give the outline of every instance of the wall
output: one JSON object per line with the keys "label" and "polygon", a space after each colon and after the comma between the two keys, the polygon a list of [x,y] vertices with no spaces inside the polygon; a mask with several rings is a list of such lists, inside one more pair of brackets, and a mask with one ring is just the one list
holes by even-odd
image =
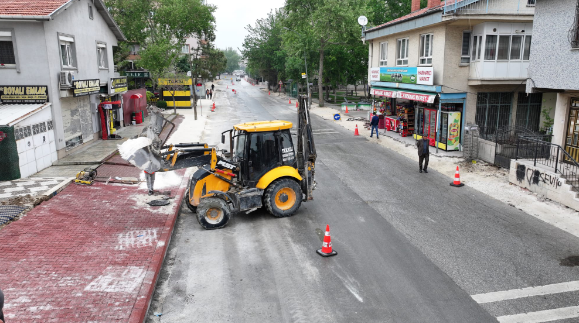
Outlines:
{"label": "wall", "polygon": [[[551,109],[549,115],[550,117],[554,119],[555,113],[555,109],[557,101],[557,94],[555,93],[543,93],[542,96],[542,102],[541,109],[544,110],[549,110],[550,107]],[[545,119],[543,115],[541,114],[539,125],[540,125],[540,129],[544,129],[544,123]]]}
{"label": "wall", "polygon": [[568,39],[569,31],[573,25],[577,0],[538,0],[536,4],[534,27],[534,31],[531,48],[531,61],[529,69],[529,76],[532,80],[532,86],[536,88],[565,89],[568,90],[579,90],[579,50],[573,50]]}
{"label": "wall", "polygon": [[[56,15],[53,20],[44,23],[44,35],[48,55],[49,67],[49,77],[51,81],[49,89],[53,104],[53,118],[55,125],[56,145],[60,157],[66,156],[62,107],[58,99],[60,96],[59,85],[57,76],[61,70],[60,61],[60,51],[58,37],[58,33],[73,35],[75,40],[77,68],[76,73],[76,79],[100,79],[102,86],[110,77],[114,77],[114,64],[112,52],[112,47],[117,45],[117,39],[97,10],[93,6],[93,20],[89,19],[89,2],[92,6],[92,1],[86,0],[77,0],[69,7]],[[96,45],[97,41],[105,42],[107,46],[108,60],[108,70],[102,70],[98,69]],[[92,103],[89,110],[91,114],[90,121],[96,120],[96,109]],[[90,101],[96,101],[91,95]],[[96,127],[92,125],[93,132]],[[35,50],[31,48],[27,50]]]}
{"label": "wall", "polygon": [[493,142],[485,140],[479,138],[478,145],[478,158],[486,162],[494,164],[495,160],[495,158],[496,144]]}
{"label": "wall", "polygon": [[577,192],[573,191],[571,185],[567,184],[565,179],[560,177],[560,174],[556,174],[550,171],[545,170],[539,167],[535,167],[532,162],[520,160],[512,160],[509,175],[509,182],[529,190],[533,192],[544,196],[544,197],[563,204],[569,207],[579,211],[579,199],[576,198]]}
{"label": "wall", "polygon": [[433,64],[423,66],[432,66],[434,70],[434,85],[442,84],[445,59],[445,31],[446,25],[440,24],[403,32],[378,38],[372,40],[373,44],[373,49],[369,57],[372,67],[379,67],[379,61],[380,57],[379,52],[381,42],[388,41],[388,67],[392,67],[396,66],[397,39],[404,38],[409,38],[408,62],[407,66],[414,67],[419,66],[419,55],[420,34],[433,33]]}
{"label": "wall", "polygon": [[[130,125],[132,120],[132,112],[143,111],[145,116],[149,115],[148,114],[146,108],[147,107],[146,96],[146,89],[137,89],[131,90],[123,94],[123,102],[124,124],[125,126]],[[131,99],[132,94],[141,94],[143,98],[137,99]]]}
{"label": "wall", "polygon": [[[20,173],[22,179],[50,166],[57,160],[57,156],[55,144],[54,131],[50,128],[49,123],[51,120],[51,112],[50,108],[46,108],[31,115],[25,119],[17,123],[14,128],[30,126],[32,129],[32,135],[16,141],[19,161]],[[45,123],[42,127],[37,128],[36,134],[34,134],[34,126],[40,123]]]}
{"label": "wall", "polygon": [[570,106],[570,100],[571,96],[566,93],[557,93],[557,99],[555,109],[555,113],[553,129],[553,134],[552,143],[559,145],[564,147],[567,129],[567,122],[569,114]]}

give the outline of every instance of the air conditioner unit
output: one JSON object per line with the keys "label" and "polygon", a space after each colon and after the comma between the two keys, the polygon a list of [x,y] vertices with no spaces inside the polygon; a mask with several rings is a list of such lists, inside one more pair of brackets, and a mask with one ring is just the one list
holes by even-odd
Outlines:
{"label": "air conditioner unit", "polygon": [[64,71],[59,73],[59,83],[61,88],[64,87],[72,87],[72,83],[75,78],[75,76],[74,71]]}

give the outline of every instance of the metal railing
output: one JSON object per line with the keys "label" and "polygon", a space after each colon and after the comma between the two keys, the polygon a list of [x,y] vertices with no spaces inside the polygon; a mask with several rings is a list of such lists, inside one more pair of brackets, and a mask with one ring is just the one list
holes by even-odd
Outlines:
{"label": "metal railing", "polygon": [[534,13],[534,8],[536,0],[447,0],[444,4],[444,14],[509,14],[530,14]]}
{"label": "metal railing", "polygon": [[534,166],[541,165],[554,169],[554,173],[563,175],[561,177],[565,178],[568,184],[570,184],[574,187],[579,187],[579,163],[561,146],[532,137],[520,136],[522,137],[517,138],[516,151],[516,159],[523,159],[532,160]]}

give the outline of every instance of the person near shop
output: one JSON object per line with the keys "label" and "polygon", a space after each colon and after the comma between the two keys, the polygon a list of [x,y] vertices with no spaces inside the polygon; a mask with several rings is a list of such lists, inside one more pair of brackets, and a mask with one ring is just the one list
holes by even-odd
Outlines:
{"label": "person near shop", "polygon": [[213,92],[214,90],[214,85],[212,82],[211,89]]}
{"label": "person near shop", "polygon": [[206,92],[206,99],[209,99],[209,89],[207,89]]}
{"label": "person near shop", "polygon": [[371,138],[373,135],[375,129],[376,131],[377,139],[379,139],[378,129],[379,119],[379,118],[376,113],[377,112],[373,112],[373,117],[372,117],[370,125],[371,125]]}
{"label": "person near shop", "polygon": [[[427,168],[428,168],[429,158],[429,142],[428,138],[424,137],[423,138],[418,140],[416,144],[417,148],[418,148],[419,164],[419,171],[421,174],[424,170],[424,173],[428,173]],[[424,162],[424,166],[423,168],[423,164]]]}
{"label": "person near shop", "polygon": [[209,99],[212,99],[213,91],[214,90],[209,90]]}

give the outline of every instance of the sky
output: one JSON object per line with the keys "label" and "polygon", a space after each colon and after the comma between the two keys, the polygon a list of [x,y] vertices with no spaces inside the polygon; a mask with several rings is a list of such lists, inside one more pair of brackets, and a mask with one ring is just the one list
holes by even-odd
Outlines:
{"label": "sky", "polygon": [[270,11],[276,8],[283,7],[285,0],[280,0],[208,0],[207,3],[218,7],[214,15],[216,19],[216,35],[215,46],[220,49],[224,49],[228,46],[238,50],[242,48],[243,41],[247,33],[245,27],[249,24],[253,25],[257,19],[265,18]]}

